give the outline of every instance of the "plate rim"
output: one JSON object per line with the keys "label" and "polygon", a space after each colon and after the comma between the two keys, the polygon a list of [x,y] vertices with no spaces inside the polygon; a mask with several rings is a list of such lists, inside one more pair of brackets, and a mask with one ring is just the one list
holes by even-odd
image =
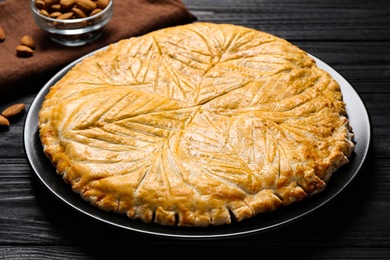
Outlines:
{"label": "plate rim", "polygon": [[[310,214],[326,204],[339,195],[352,181],[360,171],[367,157],[371,143],[371,128],[370,117],[363,101],[357,92],[349,82],[338,72],[326,63],[312,54],[307,54],[314,59],[318,67],[326,71],[339,83],[344,99],[348,98],[348,102],[344,100],[351,126],[354,127],[351,122],[352,111],[357,105],[360,110],[359,121],[363,120],[364,131],[364,145],[356,151],[357,144],[355,143],[354,155],[358,152],[357,156],[361,159],[356,163],[357,157],[353,158],[355,169],[341,186],[334,192],[322,199],[318,198],[315,206],[296,214],[292,217],[276,223],[261,227],[261,225],[256,228],[247,230],[240,230],[239,226],[237,231],[230,232],[225,232],[224,228],[228,229],[233,225],[240,225],[249,219],[239,223],[233,222],[229,225],[220,226],[208,234],[202,232],[213,227],[192,228],[188,229],[181,227],[156,226],[150,224],[146,224],[145,229],[137,227],[138,224],[132,225],[125,225],[116,221],[112,221],[112,214],[121,215],[117,213],[107,213],[89,204],[81,204],[91,208],[83,208],[73,203],[67,198],[60,194],[58,190],[44,178],[39,162],[35,160],[34,138],[31,138],[31,129],[36,136],[38,129],[37,120],[37,114],[43,101],[51,86],[60,79],[73,67],[87,57],[110,46],[105,46],[81,57],[70,63],[54,75],[42,88],[35,97],[28,109],[23,130],[23,145],[28,162],[31,168],[44,187],[58,199],[70,207],[82,214],[111,225],[131,231],[149,235],[185,239],[212,239],[231,238],[266,232],[282,227],[306,216]],[[80,196],[73,191],[69,185],[64,182],[61,176],[57,175],[53,166],[52,171],[53,171],[52,178],[59,179],[69,191],[69,196],[73,196],[78,195],[80,201],[85,202]],[[289,205],[275,211],[287,211],[292,208]],[[128,219],[129,223],[138,223],[141,221]],[[49,162],[48,157],[42,158],[38,157]],[[163,232],[166,228],[173,232]],[[251,222],[259,216],[253,216]],[[344,167],[351,167],[351,162]],[[314,196],[319,197],[324,191]],[[355,103],[351,105],[351,98]],[[180,229],[187,230],[182,233]],[[353,124],[358,119],[354,118]],[[330,190],[327,186],[325,190]],[[342,171],[339,168],[337,172]],[[200,230],[200,233],[194,233]],[[299,202],[294,204],[305,203]],[[333,175],[330,179],[334,179]],[[106,218],[103,214],[107,214]],[[223,232],[219,232],[221,228]]]}

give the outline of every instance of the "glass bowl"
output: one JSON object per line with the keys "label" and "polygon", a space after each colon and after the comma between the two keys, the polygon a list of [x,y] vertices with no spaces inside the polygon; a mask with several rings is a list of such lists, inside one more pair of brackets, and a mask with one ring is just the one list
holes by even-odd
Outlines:
{"label": "glass bowl", "polygon": [[113,0],[110,0],[108,4],[101,12],[84,18],[75,18],[65,19],[51,18],[42,14],[41,13],[36,4],[36,0],[31,0],[31,5],[30,5],[35,23],[41,28],[47,32],[50,38],[57,43],[67,46],[80,46],[93,41],[100,37],[103,32],[104,27],[112,17],[113,13]]}

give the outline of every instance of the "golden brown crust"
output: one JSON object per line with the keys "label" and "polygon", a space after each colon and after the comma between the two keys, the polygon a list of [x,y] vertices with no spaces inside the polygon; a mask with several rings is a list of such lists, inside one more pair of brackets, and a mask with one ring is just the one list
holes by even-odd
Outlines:
{"label": "golden brown crust", "polygon": [[330,75],[317,67],[313,59],[303,51],[284,40],[262,32],[238,26],[195,23],[161,30],[143,36],[121,41],[85,59],[68,72],[49,92],[39,114],[40,137],[46,154],[66,181],[85,199],[101,209],[127,214],[131,218],[164,225],[197,226],[218,225],[232,223],[232,216],[238,221],[293,203],[324,189],[331,174],[348,161],[353,149],[352,137],[339,85]]}

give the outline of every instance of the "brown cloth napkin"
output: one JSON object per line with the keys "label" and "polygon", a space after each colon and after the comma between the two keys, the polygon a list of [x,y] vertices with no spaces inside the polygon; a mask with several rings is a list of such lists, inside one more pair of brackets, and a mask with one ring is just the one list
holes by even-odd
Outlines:
{"label": "brown cloth napkin", "polygon": [[[166,27],[189,23],[195,21],[197,17],[193,16],[180,0],[114,0],[114,10],[113,17],[104,29],[103,35],[96,41],[80,47],[68,47],[60,45],[50,40],[45,32],[34,23],[30,8],[30,0],[10,0],[0,1],[0,26],[4,29],[6,36],[6,40],[0,43],[0,95],[3,95],[9,91],[21,91],[28,88],[37,88],[36,84],[43,84],[62,68],[78,58],[95,50],[123,39],[141,35],[154,30]],[[32,57],[22,58],[16,56],[15,47],[20,44],[20,40],[23,35],[28,35],[33,37],[36,44],[36,48]]]}

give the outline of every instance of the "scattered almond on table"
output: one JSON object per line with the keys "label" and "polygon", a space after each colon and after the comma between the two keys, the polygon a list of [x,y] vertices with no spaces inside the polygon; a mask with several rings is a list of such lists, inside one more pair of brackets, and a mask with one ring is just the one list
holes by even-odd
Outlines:
{"label": "scattered almond on table", "polygon": [[[15,47],[16,55],[20,57],[29,57],[33,55],[33,51],[35,48],[35,43],[34,39],[30,36],[26,35],[23,35],[20,41],[20,45],[19,45]],[[0,26],[0,42],[4,41],[6,36],[5,33],[4,29]]]}
{"label": "scattered almond on table", "polygon": [[15,117],[20,115],[24,112],[25,108],[25,105],[23,103],[19,103],[10,106],[4,110],[3,111],[1,115],[7,118],[10,118]]}
{"label": "scattered almond on table", "polygon": [[4,110],[2,112],[0,116],[0,127],[9,126],[10,124],[9,118],[10,119],[15,118],[21,115],[25,110],[25,104],[21,103],[17,103],[19,104],[15,104],[8,107]]}
{"label": "scattered almond on table", "polygon": [[26,35],[22,36],[22,37],[20,41],[20,45],[16,46],[16,48],[15,48],[17,56],[22,57],[29,57],[33,55],[35,47],[35,43],[34,39],[30,36]]}
{"label": "scattered almond on table", "polygon": [[29,57],[33,55],[33,50],[30,48],[26,46],[22,45],[19,45],[15,47],[16,52],[17,56],[22,57]]}
{"label": "scattered almond on table", "polygon": [[34,39],[31,36],[25,35],[21,38],[20,43],[20,44],[28,47],[32,49],[33,51],[35,48],[35,43]]}
{"label": "scattered almond on table", "polygon": [[10,124],[8,119],[1,115],[0,116],[0,127],[9,126]]}

